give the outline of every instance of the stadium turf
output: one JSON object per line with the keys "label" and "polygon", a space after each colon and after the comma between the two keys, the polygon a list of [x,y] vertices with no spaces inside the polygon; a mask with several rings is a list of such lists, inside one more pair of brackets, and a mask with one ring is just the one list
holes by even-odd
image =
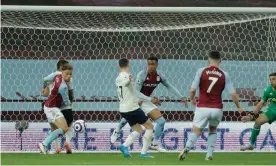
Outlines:
{"label": "stadium turf", "polygon": [[276,153],[216,153],[213,161],[204,161],[205,153],[190,153],[186,161],[179,161],[177,157],[179,153],[151,153],[156,157],[153,159],[140,159],[138,153],[132,153],[132,158],[128,159],[124,158],[121,154],[117,153],[76,153],[69,155],[65,154],[61,154],[43,155],[31,153],[1,153],[1,164],[6,165],[95,165],[158,165],[276,165]]}

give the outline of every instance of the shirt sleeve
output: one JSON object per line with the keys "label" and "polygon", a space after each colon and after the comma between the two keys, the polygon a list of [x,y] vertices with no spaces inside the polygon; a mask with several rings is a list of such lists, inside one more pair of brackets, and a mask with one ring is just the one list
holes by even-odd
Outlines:
{"label": "shirt sleeve", "polygon": [[178,89],[174,87],[168,80],[165,76],[165,75],[159,72],[158,73],[161,78],[162,82],[161,82],[169,91],[173,93],[179,98],[185,97],[177,90]]}
{"label": "shirt sleeve", "polygon": [[269,97],[270,89],[270,88],[271,87],[267,87],[264,91],[262,98],[262,101],[263,99],[266,103]]}
{"label": "shirt sleeve", "polygon": [[138,73],[137,76],[135,83],[135,86],[136,96],[140,99],[144,101],[151,101],[151,97],[149,97],[140,92],[142,88],[143,84],[144,81],[146,76],[144,72],[145,71],[142,71]]}
{"label": "shirt sleeve", "polygon": [[55,72],[54,72],[49,75],[43,78],[43,87],[46,87],[48,82],[53,82],[54,77],[59,74],[61,73]]}
{"label": "shirt sleeve", "polygon": [[68,89],[67,85],[64,81],[63,79],[62,82],[60,85],[59,90],[58,90],[62,97],[64,105],[66,105],[66,106],[71,104],[70,100],[69,99]]}
{"label": "shirt sleeve", "polygon": [[223,72],[225,73],[225,89],[229,92],[227,93],[231,94],[235,92],[235,90],[232,84],[231,79],[228,73],[227,72]]}
{"label": "shirt sleeve", "polygon": [[203,68],[199,68],[201,69],[197,69],[199,70],[197,71],[191,86],[191,88],[198,89],[200,83],[200,79],[203,71],[205,69]]}

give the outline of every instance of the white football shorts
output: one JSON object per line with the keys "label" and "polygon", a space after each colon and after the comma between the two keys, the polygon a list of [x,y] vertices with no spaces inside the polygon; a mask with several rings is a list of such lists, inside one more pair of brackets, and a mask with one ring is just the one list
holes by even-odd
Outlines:
{"label": "white football shorts", "polygon": [[146,115],[155,109],[159,108],[154,104],[152,102],[144,101],[143,101],[140,107],[144,112]]}
{"label": "white football shorts", "polygon": [[208,121],[210,126],[217,127],[222,119],[223,113],[222,109],[216,108],[197,107],[196,107],[195,112],[195,113],[193,121],[193,125],[199,128],[205,128],[207,125],[208,123]]}
{"label": "white football shorts", "polygon": [[45,113],[49,123],[51,123],[55,122],[56,119],[64,117],[60,109],[60,108],[55,107],[51,108],[49,108],[45,106],[44,107],[44,113]]}

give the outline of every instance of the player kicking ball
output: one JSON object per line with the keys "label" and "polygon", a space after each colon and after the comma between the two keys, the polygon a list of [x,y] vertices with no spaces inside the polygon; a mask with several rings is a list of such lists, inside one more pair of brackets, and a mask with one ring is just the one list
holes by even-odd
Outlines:
{"label": "player kicking ball", "polygon": [[[173,86],[171,84],[165,76],[161,72],[157,70],[158,64],[158,58],[154,57],[149,57],[147,61],[148,65],[148,70],[144,70],[139,72],[137,76],[137,78],[135,82],[135,87],[137,94],[138,97],[141,102],[142,103],[140,107],[145,113],[147,115],[156,123],[153,142],[151,146],[151,149],[156,150],[160,152],[166,152],[166,150],[162,148],[158,145],[158,141],[162,134],[164,129],[165,124],[165,120],[157,106],[161,103],[157,98],[151,97],[150,97],[153,92],[155,89],[160,83],[164,85],[167,89],[175,94],[185,105],[185,107],[187,103],[186,98],[183,97],[177,89]],[[117,141],[118,134],[126,124],[126,119],[122,118],[118,125],[114,131],[111,137],[111,143],[115,143],[116,139]]]}
{"label": "player kicking ball", "polygon": [[65,64],[62,69],[62,74],[60,74],[56,75],[53,79],[53,85],[51,91],[50,89],[50,94],[44,106],[44,112],[49,122],[50,123],[54,124],[57,128],[57,129],[50,133],[42,143],[39,143],[39,147],[40,151],[44,154],[46,154],[48,145],[50,145],[52,141],[56,139],[61,135],[62,135],[68,131],[68,126],[66,120],[61,112],[60,107],[63,105],[68,106],[66,105],[71,105],[71,103],[69,99],[68,90],[69,89],[67,83],[69,83],[71,79],[72,75],[73,67],[69,64]]}
{"label": "player kicking ball", "polygon": [[[231,83],[229,75],[218,67],[221,62],[221,58],[220,53],[216,51],[213,51],[209,53],[208,63],[209,61],[209,66],[204,68],[200,68],[197,72],[195,78],[192,83],[190,90],[190,99],[192,104],[196,107],[194,115],[193,124],[193,132],[189,135],[188,140],[186,146],[183,151],[179,155],[179,159],[182,160],[186,159],[186,157],[191,148],[193,148],[203,130],[207,125],[209,123],[208,147],[208,151],[206,156],[206,160],[213,160],[213,152],[216,144],[217,134],[217,127],[222,119],[223,113],[222,93],[225,88],[231,96],[239,112],[242,112],[243,110],[240,106],[237,93],[235,91]],[[195,95],[198,88],[199,88],[199,100],[197,104],[196,102]]]}
{"label": "player kicking ball", "polygon": [[131,133],[129,135],[125,142],[120,146],[120,151],[123,153],[124,157],[128,158],[132,156],[131,155],[128,150],[129,146],[139,137],[143,130],[141,125],[145,126],[145,133],[143,139],[143,145],[142,150],[140,156],[142,158],[153,158],[147,151],[152,141],[153,130],[153,126],[151,122],[145,114],[140,108],[138,104],[138,98],[136,97],[136,93],[132,82],[132,78],[130,74],[130,67],[128,59],[123,58],[119,60],[120,73],[116,79],[116,82],[118,97],[120,101],[120,108],[119,108],[121,116],[126,119],[126,120],[134,131]]}
{"label": "player kicking ball", "polygon": [[260,130],[262,125],[268,122],[270,124],[276,121],[276,73],[271,73],[269,76],[270,81],[270,85],[266,88],[263,94],[263,96],[261,100],[257,105],[253,112],[249,113],[247,116],[243,116],[241,120],[244,122],[250,121],[254,119],[254,115],[257,115],[260,111],[266,102],[270,102],[266,112],[262,113],[256,120],[253,128],[251,134],[250,140],[250,144],[244,146],[240,148],[241,151],[252,150],[254,149],[254,146],[257,140],[258,134],[259,136]]}
{"label": "player kicking ball", "polygon": [[[64,146],[68,155],[72,153],[70,142],[73,136],[73,130],[72,126],[73,118],[73,114],[71,105],[62,105],[60,109],[61,109],[62,114],[63,114],[69,128],[67,132],[65,134],[66,142],[65,140]],[[69,64],[69,62],[65,60],[59,60],[57,64],[57,71],[52,73],[43,79],[44,81],[44,85],[42,91],[43,96],[48,97],[49,95],[49,90],[52,89],[53,85],[53,79],[56,75],[61,74],[62,74],[62,69],[64,65]],[[68,84],[67,82],[67,84],[69,88],[69,98],[72,104],[73,97],[72,78]],[[61,151],[60,147],[59,146],[58,141],[59,140],[55,139],[56,151],[56,153],[60,153]],[[51,130],[53,131],[57,129],[55,125],[51,123],[50,122]]]}

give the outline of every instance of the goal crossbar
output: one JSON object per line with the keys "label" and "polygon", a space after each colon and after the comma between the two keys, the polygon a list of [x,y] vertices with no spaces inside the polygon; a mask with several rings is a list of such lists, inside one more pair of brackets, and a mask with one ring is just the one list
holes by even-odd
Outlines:
{"label": "goal crossbar", "polygon": [[1,7],[1,11],[36,11],[69,12],[138,12],[136,13],[143,12],[148,12],[155,13],[153,12],[172,13],[276,13],[276,8],[268,7],[125,7],[103,6],[26,6],[20,5],[16,6],[12,5],[2,5]]}

